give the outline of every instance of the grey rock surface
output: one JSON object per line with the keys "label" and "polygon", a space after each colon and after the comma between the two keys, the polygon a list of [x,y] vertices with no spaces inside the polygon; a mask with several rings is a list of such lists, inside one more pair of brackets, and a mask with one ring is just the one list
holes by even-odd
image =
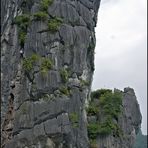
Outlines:
{"label": "grey rock surface", "polygon": [[[122,100],[122,111],[117,120],[115,120],[115,121],[122,132],[122,135],[119,136],[115,135],[112,133],[108,135],[98,135],[96,140],[97,146],[95,147],[100,148],[133,148],[135,142],[136,136],[141,127],[141,124],[142,118],[139,106],[134,90],[132,88],[126,87],[128,88],[124,88],[124,91],[121,91],[116,89],[113,91],[120,91],[122,94],[123,95]],[[88,116],[88,122],[91,123],[95,123],[96,121],[94,120],[95,116]],[[100,115],[101,119],[102,118],[101,116],[103,115]]]}
{"label": "grey rock surface", "polygon": [[[94,27],[96,26],[98,9],[99,8],[100,0],[54,0],[52,4],[47,7],[48,19],[56,17],[62,18],[63,22],[55,33],[48,31],[48,21],[36,21],[32,19],[27,28],[26,36],[23,47],[20,45],[19,37],[20,29],[18,25],[14,23],[15,17],[27,13],[32,17],[34,13],[40,11],[40,0],[34,0],[28,1],[22,0],[2,0],[2,25],[1,41],[2,45],[2,69],[1,73],[2,79],[2,122],[1,127],[7,127],[12,122],[10,132],[6,128],[2,128],[2,137],[3,147],[7,148],[11,147],[16,148],[64,148],[85,148],[89,147],[89,143],[87,135],[87,120],[85,110],[85,104],[89,96],[94,64],[93,60],[94,56],[95,38]],[[52,60],[52,68],[47,72],[46,76],[43,76],[39,66],[40,62],[31,70],[26,73],[23,64],[24,58],[30,58],[33,54],[37,54],[41,57]],[[10,105],[9,98],[13,95],[14,100],[12,104],[10,104],[14,107],[13,114],[12,120],[6,118]],[[63,82],[60,71],[65,67],[68,71],[68,80]],[[89,81],[90,85],[82,86],[80,77],[84,75],[87,71],[87,74],[84,78],[85,81]]]}
{"label": "grey rock surface", "polygon": [[[1,129],[2,135],[1,140],[2,144],[2,148],[88,148],[90,147],[87,130],[87,123],[86,106],[90,97],[91,84],[94,68],[94,50],[96,41],[95,36],[95,28],[97,21],[97,16],[100,3],[100,0],[53,0],[53,2],[46,11],[48,17],[46,21],[38,20],[33,20],[33,15],[40,10],[40,4],[41,0],[1,0],[1,23],[1,93]],[[98,145],[102,148],[102,144],[107,144],[107,148],[117,148],[124,144],[122,148],[130,148],[132,142],[141,122],[141,117],[133,89],[127,88],[123,91],[124,97],[123,105],[124,107],[124,112],[119,121],[125,132],[128,136],[129,142],[123,142],[122,139],[116,139],[113,137],[98,137]],[[27,13],[31,19],[28,26],[26,28],[26,34],[23,47],[20,43],[20,28],[15,22],[16,17]],[[34,54],[38,55],[40,59],[38,59],[36,63],[33,63],[33,68],[28,71],[25,70],[24,66],[24,59],[28,59]],[[62,18],[62,22],[58,27],[58,29],[54,32],[48,29],[49,25],[47,21],[55,18]],[[41,73],[42,59],[50,60],[52,64],[51,69],[46,69],[46,74]],[[88,121],[94,122],[97,119],[94,117],[90,117]],[[114,143],[114,146],[109,145]],[[47,63],[42,66],[48,65]]]}

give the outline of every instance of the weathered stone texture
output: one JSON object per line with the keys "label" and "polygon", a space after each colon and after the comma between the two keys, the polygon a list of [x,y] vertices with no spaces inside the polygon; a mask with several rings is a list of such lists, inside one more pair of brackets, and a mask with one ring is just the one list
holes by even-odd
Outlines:
{"label": "weathered stone texture", "polygon": [[[100,0],[54,0],[52,5],[49,6],[47,11],[49,20],[54,17],[60,17],[63,21],[58,30],[54,33],[48,30],[48,21],[42,21],[32,20],[27,28],[27,33],[23,49],[19,43],[19,27],[14,22],[15,17],[27,12],[30,16],[39,11],[39,2],[42,0],[2,0],[1,3],[2,7],[1,24],[2,29],[1,36],[1,78],[2,106],[1,110],[2,122],[2,136],[3,148],[89,148],[89,141],[87,133],[87,118],[85,108],[89,98],[94,66],[95,31],[94,29],[96,25],[98,9],[100,4]],[[129,137],[130,142],[124,145],[129,148],[132,141],[132,134],[135,135],[134,131],[137,131],[140,121],[138,120],[139,112],[135,97],[132,90],[125,89],[125,98],[123,104],[125,108],[125,113],[119,121],[126,132],[130,132]],[[35,65],[33,70],[26,73],[23,64],[23,59],[32,56],[34,53],[39,55],[40,57],[52,60],[52,68],[43,76],[39,68],[40,61]],[[105,143],[109,145],[115,142],[114,148],[119,146],[119,142],[116,143],[114,137],[98,138],[98,143]],[[65,69],[67,72],[68,78],[64,82],[61,74],[61,70]],[[14,100],[11,105],[9,99],[13,96]],[[12,108],[13,113],[9,114],[10,105]],[[96,120],[95,117],[89,120]],[[23,54],[19,53],[23,51]]]}
{"label": "weathered stone texture", "polygon": [[[121,91],[123,95],[122,104],[122,112],[119,116],[116,122],[120,128],[122,132],[122,135],[118,137],[119,136],[111,134],[109,135],[98,135],[97,140],[97,148],[133,148],[133,144],[134,146],[136,136],[139,130],[141,125],[142,117],[140,111],[139,105],[137,101],[134,90],[132,88],[126,87],[123,92]],[[95,123],[96,119],[95,115],[93,118],[93,116],[88,118],[88,122],[91,123],[91,122]],[[115,91],[120,91],[116,89],[115,89]]]}
{"label": "weathered stone texture", "polygon": [[[25,0],[2,0],[2,40],[1,38],[2,46],[2,70],[1,74],[2,78],[2,126],[4,123],[9,104],[8,99],[11,93],[14,95],[14,113],[12,135],[10,139],[3,142],[6,148],[12,147],[15,148],[21,148],[25,147],[34,148],[46,147],[55,148],[67,148],[65,147],[74,148],[85,148],[89,147],[89,143],[87,135],[87,127],[85,108],[85,103],[89,97],[90,89],[94,67],[94,57],[95,37],[94,28],[96,25],[96,18],[100,2],[100,0],[54,0],[52,5],[48,7],[48,20],[52,17],[59,17],[63,19],[63,23],[59,28],[57,32],[53,33],[47,30],[47,22],[32,20],[27,29],[27,35],[25,41],[24,48],[22,49],[19,44],[18,35],[19,27],[13,23],[16,16],[20,15],[27,12],[31,15],[39,11],[39,0],[23,1]],[[22,66],[23,60],[20,54],[21,49],[24,53],[23,57],[28,59],[34,52],[42,57],[50,58],[53,62],[52,69],[48,71],[47,75],[43,77],[38,66],[35,67],[33,71],[26,75]],[[61,76],[60,71],[63,69],[68,69],[69,73],[67,82],[63,82]],[[78,120],[75,128],[70,118],[71,113],[77,116]],[[67,88],[70,94],[65,94],[61,92],[63,86]],[[90,85],[82,85],[82,81],[87,81]],[[14,88],[11,87],[11,82],[14,82]],[[2,133],[5,131],[2,128]]]}

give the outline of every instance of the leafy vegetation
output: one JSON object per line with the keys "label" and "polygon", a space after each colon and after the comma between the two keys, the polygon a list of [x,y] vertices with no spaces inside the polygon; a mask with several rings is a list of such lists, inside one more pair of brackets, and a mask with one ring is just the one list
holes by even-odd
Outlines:
{"label": "leafy vegetation", "polygon": [[[89,123],[88,126],[88,135],[91,140],[92,140],[96,139],[97,135],[106,135],[113,134],[118,137],[122,136],[123,134],[121,129],[114,121],[116,118],[117,120],[120,113],[121,113],[122,97],[121,93],[119,92],[112,92],[112,90],[108,89],[101,89],[94,92],[92,92],[91,96],[93,101],[92,101],[87,109],[87,112],[88,116],[96,116],[99,114],[101,114],[103,118],[102,117],[101,121],[94,123]],[[94,99],[98,99],[98,103],[94,102],[93,103]]]}
{"label": "leafy vegetation", "polygon": [[88,108],[86,108],[86,109],[88,116],[92,116],[97,114],[99,111],[99,106],[97,104],[91,103],[90,103]]}
{"label": "leafy vegetation", "polygon": [[52,64],[53,65],[51,60],[47,58],[42,58],[41,67],[40,66],[41,72],[43,75],[46,75],[48,71],[49,70],[52,68]]}
{"label": "leafy vegetation", "polygon": [[91,98],[93,99],[96,98],[94,99],[99,99],[101,96],[102,95],[108,92],[111,93],[113,91],[109,89],[98,89],[100,90],[93,91],[91,94]]}
{"label": "leafy vegetation", "polygon": [[60,74],[63,81],[65,84],[68,80],[69,76],[69,74],[68,70],[67,70],[63,68],[62,70],[61,68]]}
{"label": "leafy vegetation", "polygon": [[90,140],[90,148],[97,148],[97,145],[96,140]]}
{"label": "leafy vegetation", "polygon": [[19,32],[19,36],[18,34],[19,40],[19,44],[20,42],[21,47],[24,47],[24,45],[26,38],[26,34],[28,34],[24,31],[20,29]]}
{"label": "leafy vegetation", "polygon": [[64,86],[63,85],[60,89],[60,92],[65,95],[68,96],[70,95],[70,89],[68,87]]}
{"label": "leafy vegetation", "polygon": [[100,135],[98,134],[102,135],[106,135],[111,134],[113,127],[114,129],[114,124],[111,123],[113,122],[107,121],[103,122],[105,123],[90,123],[88,126],[88,133],[90,138],[92,139],[96,139],[97,135]]}
{"label": "leafy vegetation", "polygon": [[96,139],[98,135],[108,135],[112,133],[114,130],[116,132],[118,128],[117,124],[114,124],[111,120],[107,119],[105,120],[107,121],[100,123],[96,122],[98,123],[90,123],[88,126],[88,135],[90,139]]}
{"label": "leafy vegetation", "polygon": [[44,94],[42,97],[42,99],[46,102],[51,101],[53,98],[48,94]]}
{"label": "leafy vegetation", "polygon": [[99,133],[98,130],[99,132],[99,127],[98,123],[90,123],[88,126],[88,135],[90,139],[96,139],[96,138]]}
{"label": "leafy vegetation", "polygon": [[88,86],[89,85],[89,81],[81,79],[80,81],[80,85],[83,87],[84,86]]}
{"label": "leafy vegetation", "polygon": [[32,16],[34,16],[34,20],[38,20],[38,21],[42,20],[43,21],[47,20],[48,16],[48,14],[44,12],[40,11],[41,12],[37,12]]}
{"label": "leafy vegetation", "polygon": [[32,54],[32,56],[24,59],[23,62],[23,69],[24,67],[25,71],[29,71],[28,72],[34,69],[33,68],[33,67],[36,61],[37,62],[39,58],[40,57],[36,54]]}
{"label": "leafy vegetation", "polygon": [[14,23],[20,26],[21,26],[22,29],[24,26],[24,28],[29,25],[27,24],[30,22],[30,18],[28,14],[23,14],[19,16],[16,16],[14,22]]}
{"label": "leafy vegetation", "polygon": [[[17,24],[19,28],[18,35],[20,45],[23,49],[25,42],[27,33],[27,29],[31,19],[30,15],[26,14],[21,14],[23,15],[18,16],[14,19],[14,23]],[[48,19],[48,15],[47,11],[49,6],[53,3],[53,0],[41,0],[40,5],[40,11],[35,13],[33,16],[34,20],[41,21],[39,20],[44,21]],[[51,19],[50,19],[48,23],[48,27],[49,31],[54,32],[56,32],[61,24],[62,22],[63,21],[59,18],[53,18]]]}
{"label": "leafy vegetation", "polygon": [[62,23],[62,19],[60,18],[55,17],[55,18],[50,19],[48,23],[48,27],[49,31],[54,32],[58,31],[58,29]]}
{"label": "leafy vegetation", "polygon": [[79,117],[78,119],[78,114],[74,112],[75,113],[71,113],[69,116],[70,121],[72,122],[72,126],[75,128],[76,127],[78,127],[78,123]]}
{"label": "leafy vegetation", "polygon": [[113,118],[117,119],[119,114],[121,113],[122,97],[121,93],[117,92],[107,92],[103,94],[102,94],[100,98],[100,105],[102,109],[102,111],[103,111],[105,115],[109,115]]}
{"label": "leafy vegetation", "polygon": [[29,59],[31,58],[25,58],[23,61],[23,67],[25,70],[26,71],[31,71],[33,69],[33,65],[31,60]]}
{"label": "leafy vegetation", "polygon": [[31,55],[31,58],[32,62],[38,62],[36,61],[40,60],[41,57],[37,54],[36,55],[35,53]]}
{"label": "leafy vegetation", "polygon": [[18,25],[19,29],[19,34],[18,32],[19,36],[18,34],[19,40],[19,42],[22,48],[24,45],[27,33],[27,28],[30,22],[30,16],[27,14],[22,14],[24,15],[17,16],[14,21],[14,23]]}
{"label": "leafy vegetation", "polygon": [[42,11],[47,11],[49,6],[53,3],[53,0],[41,0],[40,7]]}
{"label": "leafy vegetation", "polygon": [[[50,70],[52,67],[52,61],[49,59],[44,57],[40,57],[40,56],[36,54],[32,54],[31,57],[25,58],[23,61],[23,67],[26,72],[30,72],[34,67],[36,63],[37,65],[37,62],[42,63],[40,65],[40,69],[42,74],[47,74],[48,70]],[[39,62],[40,61],[42,62]]]}

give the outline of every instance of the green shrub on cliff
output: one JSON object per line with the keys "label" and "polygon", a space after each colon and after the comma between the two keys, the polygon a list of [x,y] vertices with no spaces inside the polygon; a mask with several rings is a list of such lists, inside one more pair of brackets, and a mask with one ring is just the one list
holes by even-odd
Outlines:
{"label": "green shrub on cliff", "polygon": [[89,84],[89,81],[81,79],[80,78],[80,83],[81,87],[88,86],[89,86],[90,82]]}
{"label": "green shrub on cliff", "polygon": [[[108,89],[101,89],[94,92],[92,92],[91,96],[92,98],[93,96],[92,101],[86,111],[88,116],[96,116],[96,117],[100,116],[100,119],[94,123],[89,123],[88,126],[88,135],[91,140],[95,140],[97,137],[97,135],[106,135],[113,134],[117,136],[118,137],[122,136],[122,133],[123,135],[121,128],[114,121],[119,118],[118,117],[121,112],[122,98],[122,94],[119,92],[112,92],[112,90]],[[96,102],[95,100],[96,98]]]}
{"label": "green shrub on cliff", "polygon": [[42,20],[43,21],[47,20],[48,16],[48,14],[44,12],[40,11],[41,12],[37,12],[32,16],[34,16],[34,20],[38,20],[38,21]]}
{"label": "green shrub on cliff", "polygon": [[20,34],[18,36],[19,42],[21,46],[22,47],[23,47],[26,39],[26,34],[28,34],[24,31],[20,29],[18,34]]}
{"label": "green shrub on cliff", "polygon": [[99,101],[100,99],[100,105],[102,109],[102,111],[103,111],[105,115],[109,115],[113,118],[118,118],[118,116],[121,112],[122,98],[122,97],[121,93],[117,92],[107,92],[101,95]]}
{"label": "green shrub on cliff", "polygon": [[23,60],[23,67],[25,71],[31,71],[33,69],[33,65],[31,60],[28,58],[27,58]]}
{"label": "green shrub on cliff", "polygon": [[41,0],[40,6],[42,11],[47,11],[49,6],[53,3],[53,0]]}
{"label": "green shrub on cliff", "polygon": [[95,140],[90,140],[90,148],[98,148],[97,143],[97,141]]}
{"label": "green shrub on cliff", "polygon": [[86,109],[88,116],[98,115],[96,114],[99,112],[99,108],[97,104],[91,103],[90,102],[89,107],[86,108]]}
{"label": "green shrub on cliff", "polygon": [[56,18],[58,17],[50,19],[48,23],[48,27],[49,31],[54,32],[58,31],[58,29],[62,23],[62,19],[60,18]]}
{"label": "green shrub on cliff", "polygon": [[22,48],[24,45],[27,33],[27,28],[30,22],[30,16],[27,14],[22,14],[22,15],[15,17],[14,22],[14,24],[17,24],[19,32],[18,30],[18,34],[19,42]]}
{"label": "green shrub on cliff", "polygon": [[38,66],[40,66],[40,70],[42,72],[40,73],[47,74],[48,70],[50,70],[52,67],[52,62],[49,58],[41,57],[37,54],[33,53],[35,54],[33,54],[29,57],[25,58],[23,61],[23,67],[26,72],[29,72],[34,69],[34,67],[37,63],[38,61]]}
{"label": "green shrub on cliff", "polygon": [[110,89],[98,89],[100,90],[93,91],[91,94],[91,98],[93,99],[96,98],[94,99],[99,99],[101,95],[108,93],[111,93],[113,91]]}
{"label": "green shrub on cliff", "polygon": [[23,62],[23,66],[24,70],[29,72],[29,71],[33,70],[34,65],[36,61],[37,62],[39,60],[39,56],[38,55],[34,53],[33,55],[32,53],[32,56],[24,59]]}
{"label": "green shrub on cliff", "polygon": [[67,70],[63,68],[63,69],[60,70],[60,74],[63,82],[66,83],[67,82],[69,77],[69,73],[68,70]]}
{"label": "green shrub on cliff", "polygon": [[27,14],[23,14],[19,16],[16,16],[14,22],[14,23],[20,26],[27,26],[30,21],[30,16]]}
{"label": "green shrub on cliff", "polygon": [[53,65],[51,60],[47,58],[42,58],[40,69],[42,74],[45,75],[47,74],[48,70],[50,70],[52,68],[52,64]]}
{"label": "green shrub on cliff", "polygon": [[72,124],[72,127],[76,128],[77,126],[78,128],[78,119],[79,121],[78,114],[74,112],[70,114],[69,113],[69,118]]}
{"label": "green shrub on cliff", "polygon": [[59,90],[60,90],[61,94],[63,94],[67,96],[71,95],[70,94],[70,89],[66,86],[61,86]]}
{"label": "green shrub on cliff", "polygon": [[111,134],[113,129],[115,128],[113,123],[112,122],[108,120],[109,121],[106,121],[102,123],[97,123],[99,122],[93,123],[89,123],[88,126],[88,134],[89,138],[93,140],[97,138],[98,135],[107,135]]}

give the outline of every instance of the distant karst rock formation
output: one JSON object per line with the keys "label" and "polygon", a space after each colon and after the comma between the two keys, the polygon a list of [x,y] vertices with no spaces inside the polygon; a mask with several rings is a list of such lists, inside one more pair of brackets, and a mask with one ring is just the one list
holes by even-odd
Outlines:
{"label": "distant karst rock formation", "polygon": [[128,87],[121,91],[117,89],[113,91],[109,89],[102,89],[92,92],[91,97],[90,105],[87,109],[88,121],[88,134],[92,147],[99,148],[133,148],[135,142],[136,136],[136,135],[139,131],[141,124],[142,117],[140,111],[139,105],[133,89]]}

